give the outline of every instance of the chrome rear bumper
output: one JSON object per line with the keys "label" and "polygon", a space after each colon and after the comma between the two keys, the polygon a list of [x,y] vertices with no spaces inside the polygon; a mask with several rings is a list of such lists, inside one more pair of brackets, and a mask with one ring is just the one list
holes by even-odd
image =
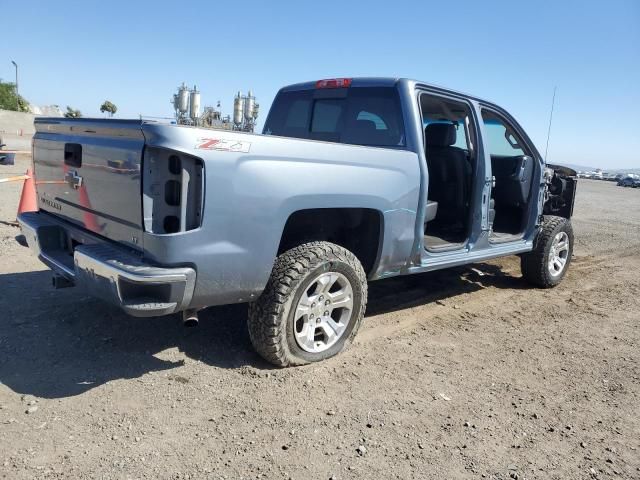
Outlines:
{"label": "chrome rear bumper", "polygon": [[59,220],[49,214],[38,212],[30,212],[19,215],[18,221],[29,246],[43,263],[70,282],[87,289],[90,294],[108,301],[120,307],[130,315],[143,317],[169,314],[188,308],[194,290],[196,275],[195,269],[188,267],[157,267],[144,262],[140,257],[129,251]]}

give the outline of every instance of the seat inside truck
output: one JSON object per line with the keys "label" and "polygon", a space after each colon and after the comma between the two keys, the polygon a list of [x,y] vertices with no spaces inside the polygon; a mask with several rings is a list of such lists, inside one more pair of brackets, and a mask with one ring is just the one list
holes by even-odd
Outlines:
{"label": "seat inside truck", "polygon": [[424,137],[425,153],[428,171],[428,199],[425,220],[425,246],[429,249],[438,249],[457,248],[466,241],[469,235],[469,228],[472,178],[475,167],[475,154],[471,146],[469,127],[470,113],[467,104],[426,94],[421,97],[421,103],[424,127]]}

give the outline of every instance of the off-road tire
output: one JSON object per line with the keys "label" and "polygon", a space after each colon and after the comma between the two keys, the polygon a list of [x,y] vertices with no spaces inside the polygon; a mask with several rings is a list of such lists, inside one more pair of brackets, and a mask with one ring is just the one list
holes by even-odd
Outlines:
{"label": "off-road tire", "polygon": [[[573,250],[574,236],[570,220],[562,217],[552,216],[544,216],[542,225],[534,243],[534,248],[531,252],[521,255],[521,269],[523,278],[531,284],[543,288],[550,288],[559,284],[565,276],[570,264]],[[553,276],[549,270],[549,258],[551,247],[556,236],[561,232],[565,232],[569,240],[569,249],[567,259],[563,269],[558,276]]]}
{"label": "off-road tire", "polygon": [[[248,314],[248,329],[251,341],[255,349],[265,360],[279,367],[296,366],[320,361],[338,354],[351,344],[360,326],[366,308],[367,298],[367,280],[363,267],[355,255],[343,247],[327,242],[311,242],[293,248],[281,254],[276,260],[265,290],[257,300],[249,305]],[[295,306],[314,276],[326,271],[336,271],[348,278],[353,291],[353,304],[352,315],[346,329],[339,340],[328,350],[317,353],[312,353],[302,350],[293,336]]]}

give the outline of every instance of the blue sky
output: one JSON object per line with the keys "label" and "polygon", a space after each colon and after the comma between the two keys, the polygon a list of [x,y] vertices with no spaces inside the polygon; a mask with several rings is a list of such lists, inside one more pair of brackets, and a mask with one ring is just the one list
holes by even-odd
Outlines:
{"label": "blue sky", "polygon": [[205,106],[221,100],[225,113],[229,113],[235,91],[252,89],[260,102],[262,122],[279,86],[300,81],[338,76],[398,76],[415,78],[478,95],[504,106],[518,119],[543,153],[553,86],[558,87],[548,161],[607,167],[640,167],[640,1],[464,1],[320,1],[221,2],[203,1],[67,1],[43,2],[0,0],[2,39],[0,43],[0,79],[14,80],[13,58],[20,66],[20,91],[31,103],[71,105],[89,116],[100,116],[99,105],[107,98],[119,107],[118,117],[173,115],[169,99],[182,81],[199,86]]}

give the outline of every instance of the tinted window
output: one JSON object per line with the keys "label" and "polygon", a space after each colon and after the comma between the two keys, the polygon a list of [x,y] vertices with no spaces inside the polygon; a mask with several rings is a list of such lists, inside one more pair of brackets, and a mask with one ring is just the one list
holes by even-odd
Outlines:
{"label": "tinted window", "polygon": [[491,112],[483,110],[482,114],[486,136],[486,142],[488,145],[490,155],[499,156],[517,156],[525,154],[522,142],[511,127],[502,119]]}
{"label": "tinted window", "polygon": [[338,123],[342,114],[344,100],[340,99],[320,99],[322,100],[315,100],[311,125],[311,132],[316,133],[334,133],[338,131]]}
{"label": "tinted window", "polygon": [[285,122],[286,127],[291,128],[304,128],[307,122],[309,114],[309,102],[302,99],[295,99],[292,103],[287,116]]}
{"label": "tinted window", "polygon": [[354,87],[347,90],[338,89],[334,91],[324,90],[310,90],[280,93],[275,100],[262,133],[275,135],[371,146],[400,147],[405,146],[405,137],[399,98],[395,88]]}
{"label": "tinted window", "polygon": [[381,130],[387,130],[388,128],[383,119],[379,116],[373,113],[362,110],[357,116],[357,120],[368,120],[374,122],[376,129]]}

